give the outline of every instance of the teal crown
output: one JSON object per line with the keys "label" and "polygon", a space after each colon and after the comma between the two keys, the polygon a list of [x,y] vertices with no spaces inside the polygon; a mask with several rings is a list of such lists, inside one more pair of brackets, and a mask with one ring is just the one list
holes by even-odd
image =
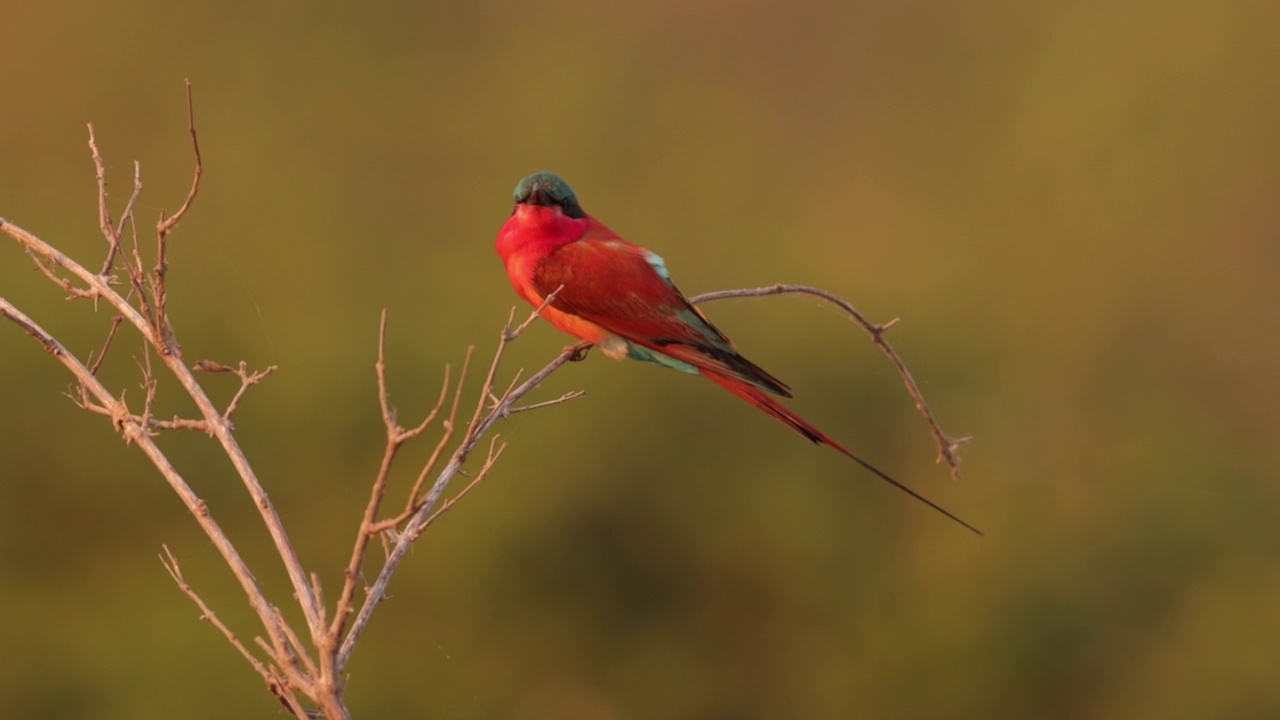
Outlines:
{"label": "teal crown", "polygon": [[516,186],[513,196],[516,204],[528,204],[544,206],[559,206],[569,217],[580,218],[585,217],[573,190],[567,182],[554,173],[548,172],[538,172],[524,178]]}

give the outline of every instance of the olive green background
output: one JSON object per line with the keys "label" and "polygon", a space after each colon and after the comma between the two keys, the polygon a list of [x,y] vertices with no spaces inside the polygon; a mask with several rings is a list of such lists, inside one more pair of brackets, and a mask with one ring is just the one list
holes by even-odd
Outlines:
{"label": "olive green background", "polygon": [[[187,357],[281,368],[246,400],[235,427],[305,559],[334,593],[383,443],[373,375],[378,312],[389,308],[392,396],[404,421],[420,418],[469,343],[487,360],[515,298],[491,246],[518,178],[544,168],[566,176],[591,214],[665,257],[686,292],[796,281],[830,288],[877,319],[904,318],[891,335],[949,432],[976,436],[958,483],[936,464],[929,434],[890,366],[853,324],[820,304],[790,297],[714,304],[706,311],[754,360],[794,386],[797,412],[989,533],[978,539],[702,380],[595,355],[554,375],[537,399],[585,388],[584,399],[502,424],[510,448],[493,475],[416,545],[352,661],[347,699],[357,718],[1255,718],[1280,716],[1280,496],[1276,471],[1280,424],[1280,83],[1280,6],[1267,2],[694,2],[690,3],[6,3],[0,14],[0,214],[95,267],[103,255],[85,123],[94,122],[118,212],[139,159],[145,187],[137,212],[148,223],[181,203],[192,171],[181,80],[192,78],[206,169],[201,196],[171,242],[171,311]],[[157,556],[167,543],[202,596],[245,638],[257,633],[241,594],[205,538],[140,452],[63,397],[71,378],[15,326],[0,327],[0,716],[19,718],[277,718],[282,712],[258,679],[170,581]],[[210,440],[194,434],[160,438],[282,605],[289,589],[245,493]],[[0,238],[0,292],[82,353],[100,345],[110,313],[63,299],[8,238]],[[567,340],[542,323],[513,347],[508,370],[541,367]],[[103,377],[136,402],[138,339],[119,338]],[[396,480],[401,493],[431,443],[409,449]],[[161,414],[189,413],[171,383],[162,385]],[[232,380],[211,376],[207,384],[225,401]]]}

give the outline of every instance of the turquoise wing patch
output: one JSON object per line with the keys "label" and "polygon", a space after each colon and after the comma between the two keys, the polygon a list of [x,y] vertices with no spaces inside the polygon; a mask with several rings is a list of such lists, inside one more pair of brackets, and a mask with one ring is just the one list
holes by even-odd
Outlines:
{"label": "turquoise wing patch", "polygon": [[698,368],[688,363],[651,350],[647,348],[628,341],[628,348],[627,355],[631,359],[652,363],[691,374],[699,374]]}

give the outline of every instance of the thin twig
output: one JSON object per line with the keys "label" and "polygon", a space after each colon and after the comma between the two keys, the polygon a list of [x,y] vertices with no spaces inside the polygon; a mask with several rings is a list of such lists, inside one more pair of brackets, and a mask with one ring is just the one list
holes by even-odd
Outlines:
{"label": "thin twig", "polygon": [[64,289],[68,294],[67,299],[92,298],[97,295],[92,289],[86,290],[75,287],[69,280],[58,276],[52,268],[47,264],[46,260],[28,249],[27,252],[34,262],[37,268],[50,280]]}
{"label": "thin twig", "polygon": [[185,82],[189,126],[195,162],[191,187],[182,205],[177,212],[166,218],[162,212],[156,227],[157,235],[157,245],[155,262],[152,272],[151,288],[155,307],[154,325],[159,341],[157,350],[162,355],[178,354],[167,314],[167,293],[166,280],[168,267],[167,256],[167,237],[182,219],[190,208],[198,193],[203,167],[195,123],[191,81],[188,78]]}
{"label": "thin twig", "polygon": [[273,673],[252,653],[243,645],[233,631],[224,624],[221,620],[185,580],[178,561],[166,543],[161,545],[164,553],[161,557],[161,562],[181,591],[191,599],[201,611],[201,620],[207,621],[223,634],[228,641],[263,678],[269,684],[273,678]]}
{"label": "thin twig", "polygon": [[192,85],[190,79],[185,79],[185,83],[188,115],[189,131],[191,137],[195,163],[192,185],[186,198],[179,210],[166,219],[162,219],[157,226],[157,232],[162,238],[175,228],[190,208],[198,192],[203,169],[202,159],[196,129],[193,102]]}
{"label": "thin twig", "polygon": [[[391,578],[406,555],[413,541],[424,528],[441,496],[450,483],[460,472],[463,465],[477,443],[506,412],[507,408],[514,405],[529,392],[538,387],[545,379],[575,356],[580,351],[576,345],[564,348],[558,356],[512,391],[477,423],[472,426],[446,465],[440,472],[427,495],[408,520],[403,530],[397,534],[382,568],[366,593],[364,600],[354,617],[337,653],[335,665],[337,671],[341,673],[348,663],[355,646],[367,625],[374,609],[384,599]],[[490,376],[480,394],[482,403],[491,393],[493,370],[500,362],[512,331],[509,325],[503,330],[491,369]]]}
{"label": "thin twig", "polygon": [[[383,500],[393,463],[400,449],[405,443],[421,434],[435,419],[443,407],[449,389],[450,371],[447,365],[440,394],[436,404],[419,425],[410,430],[403,429],[396,420],[395,411],[391,404],[389,388],[386,376],[386,339],[388,315],[384,308],[380,319],[378,341],[378,357],[375,367],[380,407],[387,436],[387,442],[381,464],[372,487],[370,495],[344,576],[343,584],[327,634],[326,646],[332,650],[336,648],[351,612],[356,583],[370,540],[382,530],[386,521],[376,521]],[[428,473],[452,432],[453,422],[474,348],[468,348],[449,420],[445,424],[444,437],[423,472]],[[411,508],[414,504],[417,489],[417,484],[408,501]]]}
{"label": "thin twig", "polygon": [[[148,292],[148,285],[145,279],[144,263],[142,258],[136,223],[130,223],[131,233],[131,258],[126,258],[123,263],[126,269],[132,294],[138,298],[138,308],[141,314],[145,319],[147,324],[146,328],[138,328],[145,338],[159,338],[159,334],[155,329],[156,324],[153,299]],[[153,343],[158,342],[153,339]]]}
{"label": "thin twig", "polygon": [[547,407],[560,404],[577,398],[585,395],[585,391],[581,390],[577,390],[568,392],[558,398],[550,400],[517,407],[512,407],[508,406],[504,416],[508,416],[524,412],[541,409]]}
{"label": "thin twig", "polygon": [[475,346],[469,346],[462,365],[448,417],[443,423],[444,431],[436,446],[420,471],[407,497],[405,509],[392,525],[397,525],[414,512],[420,505],[420,493],[428,477],[450,442],[457,426],[457,416],[463,391],[475,350]]}
{"label": "thin twig", "polygon": [[97,358],[90,367],[90,373],[96,375],[98,370],[105,358],[112,341],[123,319],[119,314],[114,315],[105,341],[99,353]]}
{"label": "thin twig", "polygon": [[149,428],[156,396],[157,384],[152,370],[151,357],[148,347],[144,344],[142,351],[145,364],[142,368],[143,373],[144,407],[139,425],[144,429]]}
{"label": "thin twig", "polygon": [[249,387],[257,384],[277,370],[277,366],[272,365],[261,371],[249,373],[245,362],[241,361],[238,368],[235,372],[241,381],[241,385],[222,414],[224,420],[229,421],[236,410]]}
{"label": "thin twig", "polygon": [[506,326],[504,334],[504,338],[506,342],[512,341],[519,337],[531,324],[541,316],[542,311],[547,308],[564,288],[564,285],[560,285],[556,289],[549,293],[530,315],[517,327],[513,330],[510,325],[514,318],[515,308],[513,307]]}
{"label": "thin twig", "polygon": [[[297,717],[306,720],[322,716],[315,712],[307,710],[301,706],[295,697],[287,699],[284,691],[292,696],[295,685],[294,681],[278,672],[273,668],[273,677],[268,683],[268,689],[282,704],[288,710]],[[255,642],[265,653],[272,654],[272,648],[262,637],[255,637]],[[302,690],[302,685],[297,687]]]}
{"label": "thin twig", "polygon": [[[113,234],[116,241],[114,249],[118,251],[118,240],[123,234],[125,225],[132,222],[134,217],[134,207],[143,187],[140,172],[140,161],[134,160],[134,182],[132,192]],[[106,275],[110,268],[111,264],[105,264],[102,275]]]}
{"label": "thin twig", "polygon": [[113,230],[110,226],[110,217],[106,207],[105,174],[102,170],[101,160],[92,133],[92,125],[90,125],[90,142],[98,172],[100,199],[100,221],[103,233],[108,245],[108,251],[99,275],[109,278],[116,257],[120,250],[120,240],[126,224],[132,223],[134,207],[142,189],[139,161],[134,161],[134,179],[133,190],[118,223]]}
{"label": "thin twig", "polygon": [[308,677],[314,678],[318,676],[318,671],[301,640],[294,631],[291,625],[287,622],[279,608],[276,608],[276,614],[279,622],[284,631],[294,657],[300,660]]}
{"label": "thin twig", "polygon": [[442,515],[451,508],[483,480],[485,479],[494,465],[509,445],[505,442],[498,444],[500,436],[496,434],[491,440],[489,453],[484,464],[471,481],[456,495],[446,500],[423,524],[419,534],[438,519]]}
{"label": "thin twig", "polygon": [[104,162],[97,146],[93,123],[88,123],[89,145],[94,164],[98,191],[99,228],[108,243],[108,259],[100,275],[106,275],[117,250],[119,236],[113,230],[113,222],[109,211],[107,186]]}
{"label": "thin twig", "polygon": [[[128,442],[137,444],[161,473],[212,542],[239,582],[252,607],[272,639],[278,658],[287,641],[278,624],[274,610],[236,549],[210,514],[204,501],[196,495],[181,475],[155,443],[148,429],[125,411],[113,414],[113,424],[121,431]],[[0,297],[0,315],[12,321],[37,340],[52,355],[67,368],[93,398],[103,407],[123,408],[122,400],[114,396],[86,367],[49,333],[7,301]],[[285,665],[282,669],[291,676],[301,669]],[[11,234],[14,226],[0,222],[0,229]]]}
{"label": "thin twig", "polygon": [[784,294],[806,294],[820,298],[842,309],[864,328],[892,363],[903,381],[918,410],[923,414],[939,451],[938,462],[946,462],[953,477],[961,478],[958,452],[971,441],[971,437],[952,438],[943,431],[905,364],[884,336],[886,331],[898,323],[896,318],[884,324],[873,323],[847,301],[825,290],[808,286],[788,284],[778,284],[765,287],[709,292],[688,299],[695,304],[730,298],[753,297]]}

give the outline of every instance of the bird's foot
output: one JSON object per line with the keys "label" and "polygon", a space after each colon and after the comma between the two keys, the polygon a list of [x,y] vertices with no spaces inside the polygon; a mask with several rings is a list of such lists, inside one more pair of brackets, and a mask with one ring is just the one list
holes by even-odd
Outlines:
{"label": "bird's foot", "polygon": [[568,359],[569,362],[580,362],[586,359],[589,351],[593,346],[591,343],[580,343],[569,348],[572,352]]}

